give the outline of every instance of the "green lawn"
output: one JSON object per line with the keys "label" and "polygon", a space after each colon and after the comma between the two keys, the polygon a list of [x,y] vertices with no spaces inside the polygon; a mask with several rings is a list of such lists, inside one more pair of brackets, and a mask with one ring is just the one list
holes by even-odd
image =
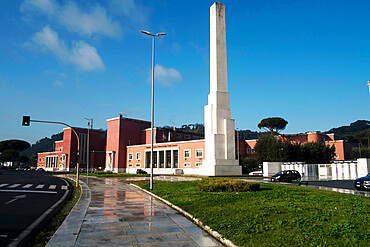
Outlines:
{"label": "green lawn", "polygon": [[[154,193],[180,207],[194,216],[213,229],[240,246],[369,246],[370,234],[370,199],[365,197],[338,193],[287,185],[271,184],[261,184],[261,190],[256,192],[200,192],[197,186],[199,181],[191,182],[154,182]],[[148,189],[147,183],[143,188]]]}

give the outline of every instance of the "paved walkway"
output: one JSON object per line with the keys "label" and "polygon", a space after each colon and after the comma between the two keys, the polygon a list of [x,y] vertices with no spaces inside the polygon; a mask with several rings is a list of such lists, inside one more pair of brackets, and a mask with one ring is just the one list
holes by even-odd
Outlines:
{"label": "paved walkway", "polygon": [[[115,178],[107,178],[83,177],[82,182],[85,196],[82,199],[83,203],[79,203],[71,212],[72,217],[68,217],[62,225],[47,246],[158,246],[223,246],[222,244],[178,212],[165,204],[142,191],[127,184],[121,182]],[[91,192],[91,196],[90,201],[86,195]],[[85,209],[86,214],[82,214]]]}

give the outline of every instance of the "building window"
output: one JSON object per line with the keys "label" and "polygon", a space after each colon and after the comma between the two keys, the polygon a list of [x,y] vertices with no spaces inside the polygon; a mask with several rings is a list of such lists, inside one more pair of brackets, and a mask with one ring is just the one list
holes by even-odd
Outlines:
{"label": "building window", "polygon": [[129,153],[128,156],[128,160],[132,160],[133,158],[133,153]]}
{"label": "building window", "polygon": [[184,151],[184,158],[190,158],[191,156],[191,150],[189,149],[185,150]]}
{"label": "building window", "polygon": [[251,154],[254,154],[254,149],[251,149]]}
{"label": "building window", "polygon": [[45,158],[44,160],[44,156],[42,159],[42,162],[44,162]]}
{"label": "building window", "polygon": [[242,154],[244,154],[244,148],[242,148],[241,151]]}
{"label": "building window", "polygon": [[60,153],[62,150],[61,146],[59,149]]}
{"label": "building window", "polygon": [[181,139],[181,134],[176,133],[176,139]]}
{"label": "building window", "polygon": [[190,139],[190,135],[184,135],[184,139]]}
{"label": "building window", "polygon": [[250,154],[250,148],[247,148],[247,154]]}
{"label": "building window", "polygon": [[151,158],[151,152],[146,152],[145,155],[146,153],[145,162],[145,166],[146,168],[150,168]]}
{"label": "building window", "polygon": [[194,165],[197,167],[200,167],[202,164],[202,162],[198,162]]}
{"label": "building window", "polygon": [[141,152],[137,152],[136,155],[136,160],[141,160]]}
{"label": "building window", "polygon": [[184,162],[184,167],[191,167],[191,163],[187,163],[189,162],[185,163]]}
{"label": "building window", "polygon": [[197,136],[193,136],[194,141],[195,140],[199,139],[201,138]]}
{"label": "building window", "polygon": [[130,163],[129,162],[128,167],[133,167],[133,165],[134,164]]}
{"label": "building window", "polygon": [[203,158],[203,149],[196,149],[195,152],[195,157],[198,158]]}
{"label": "building window", "polygon": [[179,164],[178,160],[179,156],[178,154],[178,150],[174,150],[173,153],[173,159],[174,163],[173,164],[173,168],[178,168],[178,164]]}
{"label": "building window", "polygon": [[134,166],[139,167],[142,165],[140,163],[135,163],[137,164]]}
{"label": "building window", "polygon": [[39,162],[41,162],[41,158],[39,158]]}
{"label": "building window", "polygon": [[60,157],[60,161],[62,162],[63,161],[63,157],[61,155]]}

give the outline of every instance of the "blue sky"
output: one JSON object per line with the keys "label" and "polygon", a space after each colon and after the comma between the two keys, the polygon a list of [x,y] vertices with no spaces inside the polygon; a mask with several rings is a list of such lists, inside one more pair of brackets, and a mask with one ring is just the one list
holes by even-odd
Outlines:
{"label": "blue sky", "polygon": [[[30,115],[32,119],[62,121],[74,126],[87,127],[86,118],[94,118],[94,128],[106,128],[106,119],[116,117],[120,113],[128,117],[150,120],[151,70],[151,39],[139,31],[164,32],[168,35],[156,38],[156,49],[155,126],[176,125],[204,122],[203,111],[209,91],[209,8],[214,1],[112,0],[98,1],[25,0],[21,1],[0,1],[0,96],[2,104],[0,109],[0,140],[16,138],[32,142],[61,131],[63,126],[31,123],[31,127],[21,127],[21,115]],[[239,129],[258,130],[257,124],[265,117],[281,116],[289,122],[284,134],[311,131],[324,131],[362,119],[369,120],[370,98],[366,81],[370,80],[370,34],[370,1],[321,1],[316,0],[298,1],[247,1],[225,0],[227,40],[228,78],[232,115]]]}

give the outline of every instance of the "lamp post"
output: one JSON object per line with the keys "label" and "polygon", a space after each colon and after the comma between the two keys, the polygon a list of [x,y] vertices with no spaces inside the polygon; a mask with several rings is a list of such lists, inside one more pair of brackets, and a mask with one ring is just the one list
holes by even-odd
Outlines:
{"label": "lamp post", "polygon": [[240,146],[239,139],[239,130],[237,127],[237,151],[238,157],[237,155],[239,164],[240,166],[240,148],[239,144]]}
{"label": "lamp post", "polygon": [[153,166],[154,162],[153,153],[153,143],[154,135],[153,131],[154,121],[154,71],[155,51],[155,37],[158,36],[166,35],[166,33],[161,33],[153,34],[147,31],[142,30],[141,32],[148,35],[153,37],[152,46],[152,82],[151,101],[151,165],[150,170],[151,168],[150,177],[150,190],[153,190]]}
{"label": "lamp post", "polygon": [[90,152],[90,142],[89,133],[90,127],[92,130],[93,123],[93,119],[85,118],[88,122],[88,129],[87,144],[87,175],[88,177],[89,168]]}

